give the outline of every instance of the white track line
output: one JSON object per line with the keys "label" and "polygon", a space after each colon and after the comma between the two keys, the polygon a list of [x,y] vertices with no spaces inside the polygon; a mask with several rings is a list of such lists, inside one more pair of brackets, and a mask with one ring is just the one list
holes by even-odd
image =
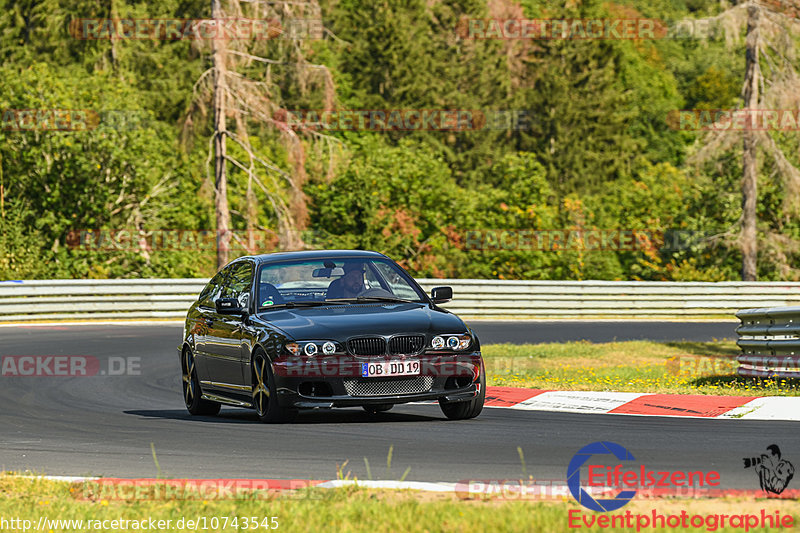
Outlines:
{"label": "white track line", "polygon": [[734,418],[750,420],[800,421],[800,397],[763,397],[752,400],[746,404],[725,413],[716,418]]}
{"label": "white track line", "polygon": [[606,413],[635,399],[645,395],[645,393],[617,392],[575,391],[552,391],[545,392],[511,407],[512,409],[546,411],[582,413]]}
{"label": "white track line", "polygon": [[424,482],[402,481],[380,480],[332,480],[316,485],[316,487],[325,488],[336,488],[350,486],[356,486],[364,488],[381,489],[408,490],[415,490],[433,492],[453,492],[456,487],[456,483],[436,483]]}

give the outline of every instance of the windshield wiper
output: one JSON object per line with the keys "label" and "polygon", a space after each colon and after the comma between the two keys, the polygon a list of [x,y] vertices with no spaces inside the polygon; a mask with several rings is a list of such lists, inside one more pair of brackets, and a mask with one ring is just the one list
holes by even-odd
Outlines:
{"label": "windshield wiper", "polygon": [[370,297],[360,296],[355,298],[358,301],[376,301],[391,302],[414,303],[421,303],[421,302],[395,297]]}
{"label": "windshield wiper", "polygon": [[270,306],[260,306],[260,310],[267,311],[275,309],[279,309],[301,307],[308,307],[323,306],[331,304],[343,304],[347,302],[331,301],[332,300],[324,301],[313,300],[311,301],[295,301],[287,302],[282,304],[278,304]]}
{"label": "windshield wiper", "polygon": [[397,297],[381,297],[377,296],[375,297],[357,296],[359,297],[347,298],[339,298],[326,300],[329,302],[366,302],[370,301],[381,302],[388,302],[415,303],[423,303],[423,302],[399,298]]}

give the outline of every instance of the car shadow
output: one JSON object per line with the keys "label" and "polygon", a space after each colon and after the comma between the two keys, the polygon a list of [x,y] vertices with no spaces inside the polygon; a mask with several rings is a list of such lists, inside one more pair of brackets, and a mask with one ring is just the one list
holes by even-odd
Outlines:
{"label": "car shadow", "polygon": [[732,348],[726,345],[725,346],[704,342],[680,341],[671,341],[663,343],[666,346],[679,349],[689,355],[693,355],[709,357],[734,358],[742,354],[738,348]]}
{"label": "car shadow", "polygon": [[[370,414],[360,409],[318,409],[301,411],[297,417],[290,425],[319,424],[368,423],[389,423],[446,421],[445,415],[437,416],[430,416],[400,412],[385,412],[374,414]],[[258,418],[253,411],[245,410],[233,410],[223,409],[217,416],[193,416],[181,409],[172,409],[168,410],[127,410],[122,413],[149,419],[157,419],[180,420],[202,423],[221,424],[259,424]]]}

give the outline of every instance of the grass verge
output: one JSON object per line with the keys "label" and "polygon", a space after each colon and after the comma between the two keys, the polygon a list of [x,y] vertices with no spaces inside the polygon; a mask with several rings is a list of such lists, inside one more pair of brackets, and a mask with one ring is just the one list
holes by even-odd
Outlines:
{"label": "grass verge", "polygon": [[[454,494],[424,493],[408,491],[370,490],[355,487],[336,489],[307,489],[291,493],[272,494],[245,500],[113,500],[75,497],[84,493],[68,483],[34,478],[0,475],[0,519],[21,519],[38,526],[41,516],[51,520],[83,520],[82,527],[50,525],[45,531],[85,531],[106,521],[110,531],[112,520],[170,520],[168,531],[194,531],[196,527],[187,527],[186,520],[205,520],[206,530],[201,522],[198,531],[274,530],[262,527],[264,517],[269,527],[274,516],[278,526],[275,531],[391,532],[532,531],[577,531],[568,527],[569,513],[579,511],[588,519],[602,515],[584,509],[572,500],[547,502],[503,500],[493,496],[461,500]],[[726,498],[711,500],[681,500],[633,501],[618,512],[676,514],[685,511],[689,514],[760,514],[762,508],[767,513],[800,516],[800,502],[793,500],[746,500]],[[255,529],[242,527],[245,517],[257,518],[259,527]],[[140,529],[117,523],[116,531],[136,531]],[[740,528],[719,527],[715,531],[744,531]],[[611,528],[607,531],[635,531],[635,529]],[[239,518],[238,527],[231,526],[234,516]],[[659,531],[679,531],[683,528],[666,528]],[[222,520],[227,517],[229,527],[223,528]],[[221,523],[212,528],[214,517]],[[182,518],[184,527],[178,527]],[[580,529],[589,529],[584,523]]]}
{"label": "grass verge", "polygon": [[482,351],[486,362],[488,385],[561,390],[619,391],[676,394],[695,394],[759,396],[766,395],[800,396],[800,380],[743,378],[736,375],[736,357],[740,352],[734,341],[702,342],[665,342],[635,341],[604,343],[576,342],[520,345],[504,344],[482,345]]}

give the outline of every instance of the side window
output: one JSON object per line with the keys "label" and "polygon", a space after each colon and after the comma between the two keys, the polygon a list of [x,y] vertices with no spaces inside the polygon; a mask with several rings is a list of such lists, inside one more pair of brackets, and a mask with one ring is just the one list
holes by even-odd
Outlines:
{"label": "side window", "polygon": [[243,307],[248,307],[249,303],[250,291],[252,284],[254,272],[253,264],[249,261],[243,261],[232,265],[230,274],[226,280],[223,288],[221,298],[236,298]]}
{"label": "side window", "polygon": [[376,261],[374,265],[389,285],[392,291],[396,297],[413,300],[418,300],[419,296],[400,275],[396,270],[387,263]]}
{"label": "side window", "polygon": [[217,273],[206,286],[201,293],[199,297],[201,307],[211,308],[215,307],[215,301],[218,297],[223,282],[230,269],[226,268]]}

